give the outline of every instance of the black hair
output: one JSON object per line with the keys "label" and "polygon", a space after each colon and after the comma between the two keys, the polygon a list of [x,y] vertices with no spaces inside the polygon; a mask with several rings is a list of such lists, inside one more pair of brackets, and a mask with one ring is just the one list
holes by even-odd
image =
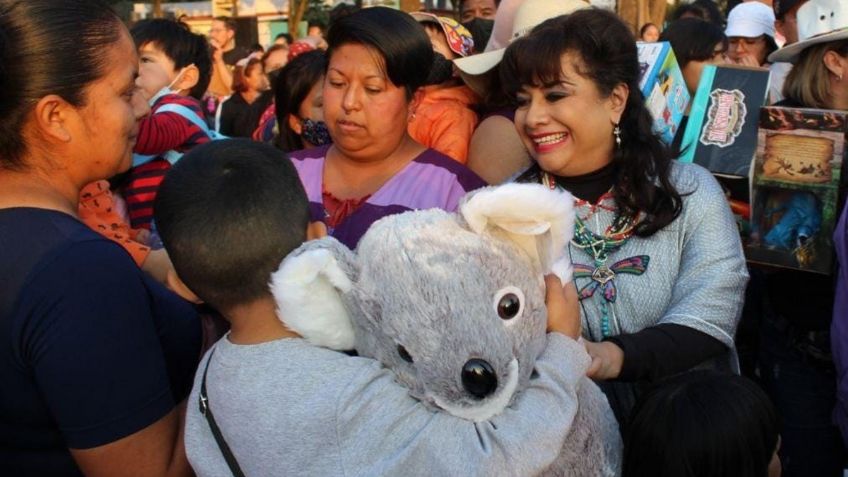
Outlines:
{"label": "black hair", "polygon": [[293,42],[293,38],[291,34],[287,33],[280,33],[275,36],[275,40],[281,38],[285,38],[287,42],[287,44],[291,44]]}
{"label": "black hair", "polygon": [[765,39],[767,47],[765,57],[765,62],[768,62],[768,57],[773,53],[779,48],[774,37],[767,34],[764,34]]}
{"label": "black hair", "polygon": [[672,11],[669,20],[674,21],[687,17],[692,17],[699,18],[714,24],[723,30],[725,21],[724,16],[716,4],[711,0],[698,0],[689,4],[681,4]]}
{"label": "black hair", "polygon": [[105,50],[117,42],[124,27],[119,18],[106,4],[99,0],[80,0],[72,2],[57,2],[53,0],[0,0],[0,169],[26,170],[23,156],[28,152],[23,130],[27,116],[40,98],[55,93],[76,108],[86,103],[86,88],[104,75],[107,69]]}
{"label": "black hair", "polygon": [[659,37],[660,41],[669,41],[681,68],[685,67],[690,61],[705,61],[711,59],[715,54],[715,48],[718,43],[722,45],[721,51],[726,52],[728,48],[728,40],[722,29],[714,24],[699,18],[686,17],[675,21],[668,25]]}
{"label": "black hair", "polygon": [[314,50],[299,55],[281,69],[274,85],[275,105],[277,122],[279,133],[275,139],[275,146],[284,151],[295,151],[305,148],[301,137],[290,128],[288,118],[289,114],[299,117],[299,108],[317,82],[321,80],[325,73],[327,65],[327,57],[324,51]]}
{"label": "black hair", "polygon": [[237,306],[249,303],[270,294],[268,283],[272,272],[276,270],[283,258],[305,241],[309,217],[307,197],[294,167],[284,153],[269,145],[245,139],[228,139],[209,142],[194,148],[169,170],[158,191],[154,206],[155,219],[160,236],[178,275],[191,290],[207,303],[223,312]]}
{"label": "black hair", "polygon": [[189,95],[197,99],[201,99],[205,93],[211,80],[212,60],[209,46],[205,37],[191,32],[190,27],[184,23],[166,19],[151,19],[139,21],[132,27],[131,34],[137,48],[150,44],[163,52],[174,64],[176,71],[193,64],[199,72],[197,84],[189,90]]}
{"label": "black hair", "polygon": [[[458,14],[461,14],[462,10],[462,7],[467,0],[459,0],[456,4],[456,9]],[[498,8],[501,2],[501,0],[494,0],[495,7]]]}
{"label": "black hair", "polygon": [[248,49],[249,53],[254,53],[258,52],[264,54],[265,50],[265,49],[262,45],[258,43],[253,43]]}
{"label": "black hair", "polygon": [[264,68],[264,64],[261,58],[249,58],[244,65],[236,65],[233,71],[233,80],[231,88],[234,93],[242,93],[247,91],[249,87],[247,83],[247,79],[253,72],[257,68]]}
{"label": "black hair", "polygon": [[340,19],[355,13],[361,9],[361,8],[355,5],[344,3],[339,3],[330,10],[328,16],[329,17],[328,24],[328,28],[331,28],[334,23]]}
{"label": "black hair", "polygon": [[434,60],[427,78],[424,84],[427,85],[437,85],[452,82],[461,81],[453,77],[454,69],[454,65],[452,61],[444,57],[441,53],[435,52],[434,55]]}
{"label": "black hair", "polygon": [[[629,88],[629,95],[619,123],[621,146],[615,148],[613,156],[616,172],[613,194],[620,213],[630,217],[643,216],[634,228],[638,236],[650,236],[676,219],[682,210],[682,198],[670,180],[673,155],[652,130],[653,120],[645,105],[639,86],[639,69],[636,46],[631,31],[614,13],[595,8],[588,8],[544,21],[528,35],[513,42],[505,53],[500,70],[502,83],[513,99],[523,86],[559,83],[562,72],[561,57],[566,52],[577,53],[582,63],[577,66],[580,74],[593,82],[603,97],[608,97],[617,85],[624,84]],[[536,163],[520,180],[537,180],[541,170]]]}
{"label": "black hair", "polygon": [[236,20],[231,17],[223,16],[218,16],[213,19],[213,21],[219,21],[224,23],[226,28],[227,29],[236,33],[237,31],[237,24]]}
{"label": "black hair", "polygon": [[382,67],[390,81],[396,86],[405,88],[409,99],[424,84],[432,64],[434,52],[430,40],[421,25],[407,13],[384,7],[374,7],[361,10],[337,20],[330,29],[327,36],[328,47],[328,58],[332,58],[333,52],[338,48],[347,44],[359,44],[378,53],[383,63]]}
{"label": "black hair", "polygon": [[278,51],[284,51],[288,52],[289,47],[285,45],[280,45],[274,44],[269,47],[263,54],[261,59],[267,74],[269,72],[267,62],[268,58],[274,53]]}
{"label": "black hair", "polygon": [[723,476],[746,477],[766,477],[769,464],[778,444],[779,422],[774,407],[763,391],[752,381],[741,376],[720,373],[709,369],[687,373],[668,379],[646,393],[634,407],[630,425],[624,437],[623,477],[645,476],[660,477],[702,477]]}

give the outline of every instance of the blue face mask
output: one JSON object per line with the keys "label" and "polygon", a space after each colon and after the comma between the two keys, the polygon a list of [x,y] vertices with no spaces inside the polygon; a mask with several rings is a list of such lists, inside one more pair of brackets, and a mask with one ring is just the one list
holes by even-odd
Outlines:
{"label": "blue face mask", "polygon": [[314,121],[310,119],[304,119],[301,123],[302,128],[301,132],[301,136],[303,140],[315,146],[321,146],[333,143],[332,142],[326,123],[322,121]]}

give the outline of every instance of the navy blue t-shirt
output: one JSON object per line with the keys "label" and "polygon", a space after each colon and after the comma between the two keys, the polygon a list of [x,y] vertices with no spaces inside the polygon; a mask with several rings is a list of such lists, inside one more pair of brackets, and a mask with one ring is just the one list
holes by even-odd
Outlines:
{"label": "navy blue t-shirt", "polygon": [[202,331],[194,308],[144,274],[122,247],[96,233],[68,214],[35,208],[0,209],[0,475],[80,475],[67,448],[84,449],[103,445],[134,433],[159,420],[188,395],[199,357]]}

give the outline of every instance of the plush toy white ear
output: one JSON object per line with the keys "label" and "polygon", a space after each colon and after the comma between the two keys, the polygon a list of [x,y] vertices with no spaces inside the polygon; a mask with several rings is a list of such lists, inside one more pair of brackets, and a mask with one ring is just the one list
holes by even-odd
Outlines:
{"label": "plush toy white ear", "polygon": [[540,184],[522,184],[515,183],[494,187],[488,187],[469,194],[465,197],[460,205],[460,212],[472,231],[485,234],[487,230],[500,229],[532,258],[545,274],[553,272],[565,283],[571,280],[572,268],[566,252],[566,244],[572,239],[574,223],[574,199],[568,192],[550,189]]}
{"label": "plush toy white ear", "polygon": [[286,326],[314,345],[337,350],[349,350],[354,348],[355,341],[352,323],[346,308],[343,303],[341,294],[350,291],[352,284],[351,280],[342,268],[331,250],[326,248],[312,248],[299,253],[295,251],[283,261],[278,271],[272,274],[270,287],[277,304],[278,315]]}

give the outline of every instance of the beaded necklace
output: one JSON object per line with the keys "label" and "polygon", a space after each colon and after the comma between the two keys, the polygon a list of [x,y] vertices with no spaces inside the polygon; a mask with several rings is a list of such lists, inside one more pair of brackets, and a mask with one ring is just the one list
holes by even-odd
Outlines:
{"label": "beaded necklace", "polygon": [[[611,336],[609,306],[616,301],[617,292],[614,280],[617,273],[626,273],[640,276],[646,271],[649,261],[649,255],[640,255],[627,258],[609,266],[605,264],[610,256],[624,246],[634,233],[638,216],[626,216],[616,213],[615,218],[602,235],[595,234],[586,226],[585,221],[600,209],[617,212],[616,208],[604,204],[614,197],[610,191],[601,196],[595,205],[579,199],[574,200],[576,206],[589,206],[589,213],[583,217],[575,216],[575,229],[571,244],[582,250],[593,259],[593,265],[573,264],[575,278],[590,278],[590,282],[581,288],[578,293],[580,301],[591,298],[598,289],[603,288],[603,297],[600,301],[601,321],[601,330],[604,338]],[[542,171],[541,182],[552,190],[559,187],[550,174]]]}

